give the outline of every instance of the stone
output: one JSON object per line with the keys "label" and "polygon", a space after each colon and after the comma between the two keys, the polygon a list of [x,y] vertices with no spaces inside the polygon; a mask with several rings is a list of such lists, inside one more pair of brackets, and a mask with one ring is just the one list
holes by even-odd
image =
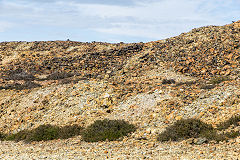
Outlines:
{"label": "stone", "polygon": [[201,138],[194,139],[193,143],[194,141],[194,144],[200,145],[207,142],[207,138],[205,137],[199,137]]}

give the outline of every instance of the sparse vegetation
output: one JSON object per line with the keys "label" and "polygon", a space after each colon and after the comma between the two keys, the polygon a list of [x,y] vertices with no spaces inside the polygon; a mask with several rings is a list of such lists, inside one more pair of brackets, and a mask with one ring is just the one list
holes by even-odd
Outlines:
{"label": "sparse vegetation", "polygon": [[[11,89],[20,90],[29,89],[41,87],[41,85],[37,83],[36,83],[33,81],[38,79],[33,75],[33,74],[23,70],[21,68],[17,68],[19,69],[7,71],[3,72],[3,74],[2,76],[5,81],[9,81],[9,82],[13,81],[13,83],[6,83],[5,85],[1,85],[0,88],[1,91],[3,89],[8,90],[13,90]],[[24,81],[24,83],[19,83],[20,79],[22,81]]]}
{"label": "sparse vegetation", "polygon": [[5,79],[10,80],[20,80],[29,81],[33,81],[35,78],[36,77],[32,74],[25,71],[20,68],[19,68],[15,70],[11,70],[7,72],[7,77],[6,75]]}
{"label": "sparse vegetation", "polygon": [[67,126],[61,127],[59,131],[59,138],[61,139],[65,139],[76,136],[76,135],[80,135],[83,129],[84,128],[77,125],[69,125]]}
{"label": "sparse vegetation", "polygon": [[174,141],[191,138],[197,138],[204,135],[205,134],[210,134],[210,133],[213,129],[213,127],[211,125],[204,123],[199,120],[195,119],[181,119],[183,120],[179,120],[171,126],[170,126],[162,133],[158,136],[158,140],[161,141],[167,141],[171,140]]}
{"label": "sparse vegetation", "polygon": [[28,133],[30,134],[26,136],[26,141],[40,141],[45,140],[43,141],[57,139],[59,138],[59,133],[60,127],[49,125],[42,125],[40,126],[34,130],[33,130]]}
{"label": "sparse vegetation", "polygon": [[27,136],[29,136],[30,132],[26,130],[22,130],[24,131],[21,131],[15,134],[11,134],[5,137],[4,140],[12,141],[16,141],[16,142],[24,140],[28,141],[27,140]]}
{"label": "sparse vegetation", "polygon": [[9,84],[3,87],[0,86],[0,90],[3,89],[9,90],[13,89],[18,90],[30,89],[34,88],[41,87],[41,85],[30,81],[28,81],[23,84],[16,83],[12,84]]}
{"label": "sparse vegetation", "polygon": [[185,85],[190,86],[197,83],[195,82],[197,81],[188,81],[184,82],[180,82],[176,83],[176,87],[177,86]]}
{"label": "sparse vegetation", "polygon": [[68,78],[74,76],[74,74],[73,73],[61,72],[57,72],[53,73],[46,78],[48,80],[56,80]]}
{"label": "sparse vegetation", "polygon": [[232,80],[228,77],[224,76],[216,76],[218,77],[214,77],[210,79],[208,83],[204,82],[203,81],[201,85],[200,83],[200,89],[212,89],[216,87],[217,85],[218,84],[224,81],[227,81]]}
{"label": "sparse vegetation", "polygon": [[55,126],[49,124],[47,125],[42,125],[35,129],[31,130],[24,130],[19,132],[15,134],[10,135],[5,138],[5,140],[10,140],[19,141],[24,140],[25,142],[38,141],[44,141],[56,139],[66,139],[80,134],[82,130],[82,127],[77,126],[77,125],[61,127]]}
{"label": "sparse vegetation", "polygon": [[229,138],[235,138],[239,136],[240,136],[240,131],[230,131],[232,132],[228,132],[224,134],[226,137],[227,138],[231,139]]}
{"label": "sparse vegetation", "polygon": [[65,139],[78,135],[82,135],[84,141],[90,142],[103,141],[107,139],[111,141],[119,139],[120,137],[127,136],[128,133],[134,132],[136,129],[135,125],[130,124],[123,120],[111,120],[105,119],[103,120],[98,120],[96,121],[85,129],[77,125],[68,126],[60,127],[48,124],[46,125],[42,125],[32,130],[23,130],[15,134],[11,134],[6,136],[4,134],[0,134],[0,140],[22,141],[28,142],[37,141],[44,141],[56,139]]}
{"label": "sparse vegetation", "polygon": [[[86,128],[84,129],[77,125],[73,125],[61,127],[56,126],[48,124],[46,125],[42,125],[32,130],[23,130],[15,134],[5,135],[7,134],[0,133],[0,140],[23,141],[27,142],[36,141],[44,141],[56,139],[65,139],[70,138],[77,135],[81,135],[84,141],[91,142],[103,141],[107,140],[111,141],[116,140],[120,140],[121,137],[126,136],[130,133],[136,130],[135,126],[123,120],[113,120],[105,119],[103,120],[98,120]],[[196,119],[182,119],[177,121],[171,126],[167,127],[165,131],[158,135],[158,141],[164,142],[165,141],[179,141],[190,138],[205,138],[209,141],[213,140],[217,142],[226,140],[240,136],[240,131],[233,131],[225,133],[219,134],[218,135],[217,130],[223,130],[229,128],[231,125],[238,126],[240,125],[240,115],[235,115],[228,120],[219,124],[217,128],[213,128],[212,125],[205,123],[200,120]]]}
{"label": "sparse vegetation", "polygon": [[163,79],[162,84],[175,84],[175,80],[173,79]]}
{"label": "sparse vegetation", "polygon": [[226,129],[232,125],[236,126],[240,125],[240,115],[236,115],[234,116],[233,116],[229,119],[228,120],[217,125],[217,129],[219,130],[223,130]]}
{"label": "sparse vegetation", "polygon": [[228,81],[231,79],[229,77],[223,76],[217,76],[219,77],[215,77],[210,79],[210,83],[214,85],[218,84],[224,81]]}
{"label": "sparse vegetation", "polygon": [[207,138],[208,141],[215,140],[216,142],[223,141],[224,141],[231,138],[235,138],[238,136],[240,136],[240,132],[238,131],[234,131],[228,132],[224,134],[219,134],[218,135],[217,130],[221,130],[226,129],[230,126],[233,125],[239,125],[240,120],[240,116],[234,116],[225,122],[219,124],[217,128],[213,128],[212,125],[208,124],[196,119],[184,119],[176,121],[174,124],[166,128],[166,130],[160,134],[159,133],[158,140],[162,142],[166,141],[170,141],[168,140],[177,141],[182,140],[190,138],[196,138],[203,137]]}
{"label": "sparse vegetation", "polygon": [[200,87],[200,89],[212,89],[216,87],[216,86],[212,84],[208,85],[209,84],[201,84]]}
{"label": "sparse vegetation", "polygon": [[123,120],[113,120],[106,119],[102,120],[98,120],[96,121],[91,125],[89,126],[83,131],[82,136],[83,140],[88,142],[92,142],[103,141],[107,140],[111,141],[119,139],[120,137],[127,136],[127,134],[135,131],[136,129],[136,127],[134,125],[130,124]]}
{"label": "sparse vegetation", "polygon": [[7,136],[6,135],[0,132],[0,140],[5,140],[3,139]]}

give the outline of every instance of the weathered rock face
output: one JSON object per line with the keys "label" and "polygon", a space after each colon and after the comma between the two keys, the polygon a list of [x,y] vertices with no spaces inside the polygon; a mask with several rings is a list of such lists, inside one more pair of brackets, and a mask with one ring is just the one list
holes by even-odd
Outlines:
{"label": "weathered rock face", "polygon": [[[203,120],[215,123],[220,120],[225,120],[233,114],[239,113],[240,79],[240,21],[223,26],[209,26],[195,29],[191,31],[169,39],[146,43],[114,44],[97,42],[87,43],[68,41],[24,42],[0,42],[0,131],[6,132],[17,131],[28,128],[33,128],[48,123],[62,125],[76,123],[86,125],[97,119],[108,117],[113,119],[118,118],[126,119],[140,126],[138,137],[142,136],[146,133],[156,133],[175,120],[192,117],[203,118]],[[225,77],[213,83],[211,79],[217,76]]]}

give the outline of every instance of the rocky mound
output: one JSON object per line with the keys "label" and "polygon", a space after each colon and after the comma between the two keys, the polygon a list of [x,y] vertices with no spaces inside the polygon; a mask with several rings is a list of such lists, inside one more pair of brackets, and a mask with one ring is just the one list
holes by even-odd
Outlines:
{"label": "rocky mound", "polygon": [[228,76],[229,75],[239,75],[240,49],[240,40],[239,42],[240,34],[240,21],[233,24],[222,26],[210,26],[194,29],[188,33],[184,33],[179,36],[173,38],[167,39],[162,43],[156,43],[155,45],[157,52],[157,54],[162,60],[170,62],[169,66],[173,67],[177,71],[183,73],[188,73],[193,76],[200,76],[204,78],[208,78],[209,76],[222,75]]}
{"label": "rocky mound", "polygon": [[[129,137],[125,138],[119,145],[126,146],[121,143],[131,146],[136,143],[146,143],[146,147],[151,144],[151,150],[158,150],[159,154],[164,155],[158,148],[161,144],[157,140],[157,135],[164,131],[166,127],[183,118],[197,118],[206,123],[210,123],[214,126],[240,113],[240,21],[224,26],[209,26],[195,29],[191,31],[169,39],[146,43],[122,43],[114,44],[98,42],[87,43],[68,41],[24,42],[0,42],[0,131],[4,133],[16,133],[25,129],[32,129],[44,124],[48,124],[61,126],[75,124],[85,127],[99,119],[125,119],[138,127],[137,131]],[[231,126],[225,131],[240,131],[239,126]],[[239,137],[230,142],[237,145],[239,141]],[[127,147],[121,147],[122,154],[126,152]],[[132,152],[135,156],[141,154],[137,150]],[[211,153],[222,154],[220,150],[216,150]],[[205,154],[204,158],[211,158],[211,154]],[[224,143],[224,149],[226,152],[228,144]],[[157,155],[149,152],[146,156]],[[109,145],[96,142],[96,145]],[[85,149],[90,147],[85,143]],[[103,158],[101,154],[95,157]],[[198,142],[198,140],[190,140],[192,142]],[[177,151],[173,155],[180,155]],[[183,142],[188,144],[189,139]],[[194,155],[192,158],[199,158]],[[181,144],[177,145],[182,148]]]}

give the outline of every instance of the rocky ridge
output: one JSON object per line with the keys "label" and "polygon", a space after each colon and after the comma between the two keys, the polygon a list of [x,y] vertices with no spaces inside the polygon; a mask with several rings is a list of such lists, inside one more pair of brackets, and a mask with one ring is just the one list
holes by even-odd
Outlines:
{"label": "rocky ridge", "polygon": [[[123,143],[129,144],[125,147],[112,144],[113,148],[120,147],[124,154],[128,146],[137,143],[143,143],[151,146],[146,156],[153,159],[158,156],[152,152],[158,150],[159,155],[172,158],[184,156],[180,152],[174,151],[174,154],[164,155],[167,149],[162,152],[158,147],[163,145],[156,141],[157,134],[161,132],[169,125],[182,118],[198,118],[205,122],[215,125],[227,119],[236,114],[240,114],[240,27],[240,21],[224,26],[210,26],[194,29],[187,33],[183,33],[179,36],[159,41],[144,43],[132,43],[128,44],[122,43],[114,44],[98,42],[87,43],[68,41],[28,42],[0,42],[0,131],[7,133],[15,133],[21,130],[35,128],[42,124],[54,124],[62,126],[69,124],[79,124],[85,127],[97,119],[107,118],[112,119],[124,119],[138,126],[138,130],[129,137],[125,138]],[[67,142],[76,148],[82,146],[81,136]],[[212,158],[208,153],[191,155],[182,150],[189,158]],[[221,145],[226,153],[226,146],[239,145],[239,137]],[[137,147],[128,158],[137,158],[141,149]],[[107,143],[84,144],[82,148],[89,150],[89,145],[101,146],[107,145]],[[103,151],[91,152],[91,157],[100,158]],[[11,142],[0,142],[4,146],[11,146]],[[0,150],[1,155],[10,156],[6,151]],[[212,150],[213,155],[217,155],[221,150]],[[186,143],[188,145],[188,140],[176,144],[180,146]],[[240,153],[236,146],[235,150],[237,157]],[[112,153],[112,158],[116,158],[118,154]],[[34,156],[29,153],[29,157],[38,157],[34,152]],[[221,154],[221,158],[232,157]],[[23,151],[19,151],[20,157],[24,155]],[[238,127],[228,129],[240,130]],[[212,142],[213,147],[219,145]],[[194,151],[199,150],[194,145]],[[105,158],[110,155],[104,154]],[[167,144],[171,147],[171,142]],[[147,139],[142,141],[138,139]],[[80,155],[86,157],[89,155]]]}

